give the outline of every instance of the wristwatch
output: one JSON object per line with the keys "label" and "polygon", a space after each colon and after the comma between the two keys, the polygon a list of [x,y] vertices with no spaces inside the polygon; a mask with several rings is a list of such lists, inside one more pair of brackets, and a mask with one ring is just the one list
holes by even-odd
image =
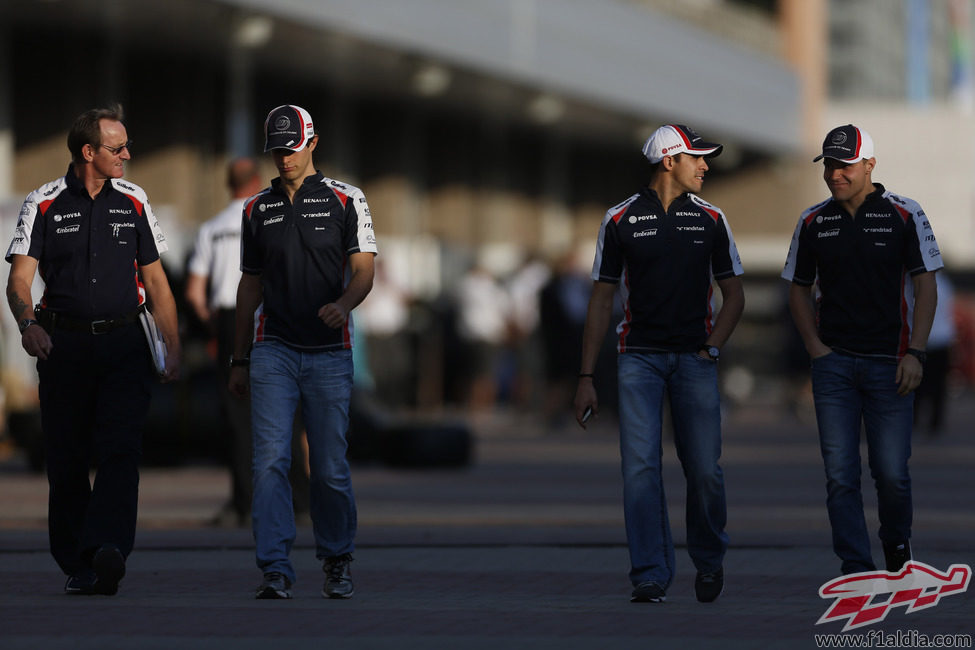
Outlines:
{"label": "wristwatch", "polygon": [[229,368],[240,367],[248,367],[250,363],[250,358],[248,357],[234,358],[236,357],[231,356],[229,363]]}
{"label": "wristwatch", "polygon": [[921,364],[925,364],[927,356],[926,351],[915,348],[907,348],[906,353],[915,357],[919,360]]}
{"label": "wristwatch", "polygon": [[703,344],[699,347],[698,352],[705,351],[710,359],[714,361],[718,361],[720,356],[720,349],[715,346],[710,346],[706,344]]}
{"label": "wristwatch", "polygon": [[18,327],[21,334],[25,332],[28,327],[39,324],[37,320],[29,318],[21,320],[18,324]]}

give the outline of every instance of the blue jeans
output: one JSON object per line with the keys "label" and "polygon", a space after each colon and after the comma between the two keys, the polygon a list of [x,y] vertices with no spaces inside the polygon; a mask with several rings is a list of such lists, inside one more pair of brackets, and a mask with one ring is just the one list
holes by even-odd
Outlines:
{"label": "blue jeans", "polygon": [[300,398],[309,449],[310,479],[310,508],[317,554],[319,559],[353,552],[357,515],[346,453],[353,366],[351,349],[332,352],[302,352],[275,341],[256,343],[251,353],[250,379],[253,445],[254,496],[252,513],[257,565],[264,572],[278,571],[295,583],[296,577],[289,556],[296,534],[292,497],[288,474],[291,463],[291,443],[293,418]]}
{"label": "blue jeans", "polygon": [[879,538],[886,544],[896,544],[909,540],[911,535],[912,515],[911,482],[908,467],[910,454],[914,395],[897,396],[896,367],[894,362],[856,357],[835,352],[813,360],[811,375],[821,448],[827,479],[827,505],[832,531],[834,551],[841,560],[843,574],[875,570],[865,518],[860,483],[861,472],[860,445],[861,421],[866,434],[869,466],[878,494]]}
{"label": "blue jeans", "polygon": [[652,580],[667,589],[674,577],[675,559],[662,478],[662,410],[665,389],[669,397],[674,427],[676,449],[687,481],[686,517],[688,551],[698,572],[711,572],[721,568],[728,543],[726,532],[726,503],[722,470],[718,464],[721,451],[720,410],[716,362],[704,359],[693,353],[624,353],[619,356],[618,364],[621,452],[624,487],[624,512],[631,563],[630,580],[635,585]]}

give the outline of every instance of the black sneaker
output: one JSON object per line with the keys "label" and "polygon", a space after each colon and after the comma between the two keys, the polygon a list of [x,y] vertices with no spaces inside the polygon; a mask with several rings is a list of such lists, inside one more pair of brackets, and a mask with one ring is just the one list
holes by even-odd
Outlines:
{"label": "black sneaker", "polygon": [[698,602],[714,602],[722,592],[723,588],[723,569],[719,568],[716,572],[698,572],[695,581],[695,590]]}
{"label": "black sneaker", "polygon": [[101,595],[113,595],[117,594],[119,583],[126,573],[125,559],[118,547],[111,545],[103,545],[95,554],[92,561],[92,565],[95,575],[95,579],[92,585],[92,592]]}
{"label": "black sneaker", "polygon": [[95,578],[93,572],[87,571],[82,573],[72,575],[67,578],[64,588],[64,592],[69,595],[91,595],[95,593],[93,589]]}
{"label": "black sneaker", "polygon": [[886,564],[886,569],[888,572],[895,573],[899,572],[908,561],[912,559],[911,547],[909,541],[905,541],[897,544],[890,544],[884,543],[883,547]]}
{"label": "black sneaker", "polygon": [[666,600],[665,590],[657,583],[652,581],[648,581],[640,584],[635,587],[631,594],[631,602],[643,602],[660,603]]}
{"label": "black sneaker", "polygon": [[257,588],[255,597],[258,599],[292,599],[291,586],[291,581],[281,573],[277,572],[269,572],[264,574],[262,584]]}
{"label": "black sneaker", "polygon": [[344,599],[351,598],[354,592],[354,585],[350,575],[350,564],[353,559],[351,554],[347,554],[326,558],[323,563],[323,567],[326,577],[322,591],[323,597]]}

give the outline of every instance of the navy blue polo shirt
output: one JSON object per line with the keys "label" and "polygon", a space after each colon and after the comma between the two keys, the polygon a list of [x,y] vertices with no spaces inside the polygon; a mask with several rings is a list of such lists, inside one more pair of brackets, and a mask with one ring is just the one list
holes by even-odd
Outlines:
{"label": "navy blue polo shirt", "polygon": [[818,329],[821,340],[829,347],[855,355],[898,358],[904,354],[909,344],[913,319],[913,285],[907,277],[943,268],[939,247],[928,219],[917,201],[887,191],[880,183],[874,183],[874,191],[868,195],[854,216],[850,216],[839,204],[831,199],[810,207],[802,213],[796,227],[782,277],[801,286],[817,285]]}
{"label": "navy blue polo shirt", "polygon": [[377,249],[369,207],[360,188],[327,178],[318,172],[306,178],[290,202],[277,177],[270,186],[244,203],[241,246],[241,272],[260,275],[263,289],[263,301],[255,314],[254,341],[277,340],[296,349],[320,351],[352,348],[353,326],[351,316],[344,327],[336,329],[326,326],[317,315],[321,307],[338,299],[347,285],[347,257],[355,252],[376,253]]}
{"label": "navy blue polo shirt", "polygon": [[37,259],[39,273],[45,285],[41,307],[78,318],[95,320],[117,318],[134,312],[147,298],[138,272],[140,267],[154,262],[168,249],[165,238],[151,209],[145,191],[126,180],[114,179],[107,181],[93,200],[69,164],[68,172],[64,177],[46,184],[29,194],[21,209],[15,234],[5,258],[9,263],[15,254],[26,255]]}
{"label": "navy blue polo shirt", "polygon": [[693,194],[686,193],[676,198],[666,211],[653,189],[645,188],[607,212],[601,224],[592,274],[593,280],[619,284],[625,317],[617,327],[619,352],[692,352],[697,350],[710,333],[713,325],[712,303],[713,281],[741,275],[743,271],[731,231],[722,210]]}

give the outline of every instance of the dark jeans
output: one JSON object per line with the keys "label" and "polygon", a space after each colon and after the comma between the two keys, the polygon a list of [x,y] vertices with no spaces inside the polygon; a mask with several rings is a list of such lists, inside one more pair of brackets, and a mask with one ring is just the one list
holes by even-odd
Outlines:
{"label": "dark jeans", "polygon": [[[103,544],[116,544],[126,557],[133,548],[137,514],[139,474],[138,465],[141,457],[143,425],[149,404],[151,383],[154,375],[144,334],[137,322],[101,335],[57,329],[52,332],[53,349],[47,360],[38,360],[40,406],[45,437],[49,486],[49,536],[52,555],[65,573],[71,575],[88,568],[95,550]],[[93,486],[88,476],[93,462],[97,468]]]}
{"label": "dark jeans", "polygon": [[[217,313],[218,371],[218,390],[221,397],[221,409],[227,426],[229,467],[231,476],[231,506],[239,521],[243,522],[251,513],[253,494],[253,461],[250,401],[231,394],[227,387],[229,380],[229,360],[233,351],[235,331],[235,309],[219,309]],[[309,510],[309,480],[305,470],[306,453],[302,444],[303,426],[299,408],[293,426],[292,449],[292,466],[288,476],[294,493],[293,504],[296,514],[305,515]]]}
{"label": "dark jeans", "polygon": [[827,478],[827,503],[835,553],[842,561],[841,571],[845,574],[875,570],[865,516],[861,488],[861,426],[865,433],[870,472],[876,487],[878,498],[879,537],[884,544],[893,545],[910,540],[913,515],[911,481],[908,466],[911,450],[913,395],[897,395],[896,363],[846,355],[834,352],[811,361],[811,374],[821,449]]}
{"label": "dark jeans", "polygon": [[624,514],[631,561],[630,578],[634,586],[652,580],[667,589],[674,577],[676,563],[662,476],[662,417],[665,395],[669,397],[674,429],[676,450],[686,478],[686,524],[687,550],[698,572],[712,572],[721,568],[729,540],[725,530],[727,511],[723,474],[719,464],[721,449],[721,417],[716,362],[702,358],[695,353],[625,353],[618,356],[620,431],[624,500]]}

